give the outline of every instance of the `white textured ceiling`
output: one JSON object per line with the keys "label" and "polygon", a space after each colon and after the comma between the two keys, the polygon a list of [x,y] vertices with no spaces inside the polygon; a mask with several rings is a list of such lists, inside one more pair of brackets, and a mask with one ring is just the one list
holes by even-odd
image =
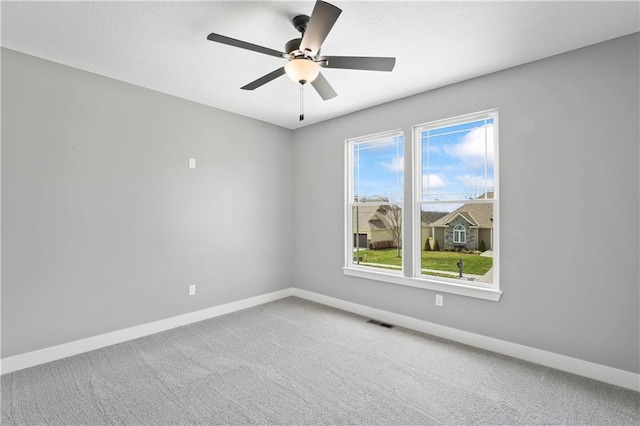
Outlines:
{"label": "white textured ceiling", "polygon": [[284,44],[299,35],[289,21],[297,14],[311,14],[315,2],[108,2],[2,2],[2,46],[42,58],[293,129],[396,99],[639,31],[639,5],[638,1],[616,2],[520,2],[362,2],[330,0],[344,11],[323,45],[322,54],[353,56],[396,56],[396,69],[392,73],[330,69],[323,70],[324,75],[338,93],[338,97],[325,102],[309,87],[306,93],[305,122],[298,122],[299,86],[284,76],[254,91],[239,90],[241,86],[284,65],[285,60],[208,41],[207,35],[213,32],[283,51]]}

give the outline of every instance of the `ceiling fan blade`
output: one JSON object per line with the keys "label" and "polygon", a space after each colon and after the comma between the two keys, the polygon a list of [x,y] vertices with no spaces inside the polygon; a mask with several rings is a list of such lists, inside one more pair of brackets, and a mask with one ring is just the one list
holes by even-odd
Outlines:
{"label": "ceiling fan blade", "polygon": [[321,72],[311,83],[314,88],[322,98],[324,100],[328,100],[333,98],[337,96],[337,94],[335,91],[325,78]]}
{"label": "ceiling fan blade", "polygon": [[213,33],[211,33],[207,38],[208,40],[228,45],[261,53],[268,55],[282,58],[286,58],[288,56],[283,52],[239,40]]}
{"label": "ceiling fan blade", "polygon": [[300,46],[300,50],[315,55],[319,52],[320,48],[342,11],[342,10],[331,4],[318,0],[315,5],[306,30],[303,36]]}
{"label": "ceiling fan blade", "polygon": [[240,88],[246,90],[253,90],[285,74],[284,66],[270,73],[265,75],[246,85]]}
{"label": "ceiling fan blade", "polygon": [[393,70],[396,59],[392,57],[356,57],[334,56],[324,56],[318,59],[318,63],[323,67],[328,68],[351,69],[358,70],[387,71],[388,72]]}

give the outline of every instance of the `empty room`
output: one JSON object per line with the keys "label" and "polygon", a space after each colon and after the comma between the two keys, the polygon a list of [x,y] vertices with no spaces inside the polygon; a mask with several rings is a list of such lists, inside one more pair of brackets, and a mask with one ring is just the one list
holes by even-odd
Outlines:
{"label": "empty room", "polygon": [[1,425],[316,425],[640,425],[640,1],[309,1],[268,1],[1,1],[1,210],[0,355]]}

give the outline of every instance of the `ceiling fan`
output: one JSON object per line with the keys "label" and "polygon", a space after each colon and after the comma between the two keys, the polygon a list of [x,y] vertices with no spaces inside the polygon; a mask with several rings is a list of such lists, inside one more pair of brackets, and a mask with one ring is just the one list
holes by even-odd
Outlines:
{"label": "ceiling fan", "polygon": [[395,65],[395,57],[320,56],[321,46],[340,15],[342,10],[332,4],[319,0],[315,4],[311,17],[304,15],[295,16],[292,20],[293,25],[301,34],[300,38],[293,39],[286,43],[284,52],[250,43],[213,33],[208,35],[208,40],[229,45],[288,60],[285,65],[241,87],[244,90],[253,90],[285,74],[300,84],[300,120],[305,119],[302,109],[303,101],[303,86],[309,82],[324,100],[328,100],[338,95],[322,74],[320,68],[348,69],[357,70],[384,71],[388,72],[392,71]]}

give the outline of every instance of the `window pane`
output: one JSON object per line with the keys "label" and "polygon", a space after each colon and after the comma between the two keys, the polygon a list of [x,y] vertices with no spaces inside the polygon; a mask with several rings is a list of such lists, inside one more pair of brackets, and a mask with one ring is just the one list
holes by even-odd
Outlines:
{"label": "window pane", "polygon": [[484,198],[484,194],[494,191],[494,119],[475,121],[421,131],[422,153],[422,194],[423,200],[443,200]]}
{"label": "window pane", "polygon": [[[472,281],[489,284],[493,284],[493,202],[485,203],[453,203],[449,204],[437,203],[421,205],[421,234],[422,242],[421,267],[423,275],[462,279]],[[461,269],[458,264],[462,260]]]}
{"label": "window pane", "polygon": [[353,264],[389,269],[400,271],[402,267],[402,208],[396,205],[370,205],[368,206],[352,206],[352,222]]}
{"label": "window pane", "polygon": [[379,201],[384,200],[401,202],[403,198],[403,170],[404,166],[403,149],[403,135],[397,135],[353,144],[353,202]]}

